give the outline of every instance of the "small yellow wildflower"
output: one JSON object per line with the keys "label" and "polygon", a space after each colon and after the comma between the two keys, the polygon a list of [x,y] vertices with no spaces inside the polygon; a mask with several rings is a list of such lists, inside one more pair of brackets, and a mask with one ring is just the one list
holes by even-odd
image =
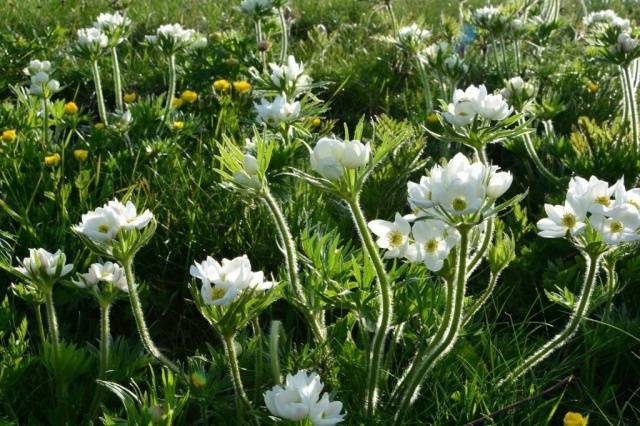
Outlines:
{"label": "small yellow wildflower", "polygon": [[123,97],[124,102],[129,104],[135,102],[137,99],[137,93],[135,92],[127,92],[129,93],[125,93]]}
{"label": "small yellow wildflower", "polygon": [[47,156],[45,156],[44,160],[44,164],[47,166],[52,166],[50,167],[56,166],[60,163],[61,159],[61,157],[58,153],[54,153],[54,154]]}
{"label": "small yellow wildflower", "polygon": [[598,92],[599,90],[599,85],[596,83],[592,81],[588,81],[586,84],[586,87],[589,92],[594,93]]}
{"label": "small yellow wildflower", "polygon": [[439,119],[437,114],[435,112],[431,112],[427,117],[426,119],[427,123],[432,124],[437,124],[439,123]]}
{"label": "small yellow wildflower", "polygon": [[244,80],[239,80],[241,81],[235,81],[233,84],[233,89],[240,93],[245,93],[251,90],[252,87],[250,83]]}
{"label": "small yellow wildflower", "polygon": [[67,114],[72,115],[77,113],[79,109],[76,103],[72,101],[68,102],[64,105],[64,112]]}
{"label": "small yellow wildflower", "polygon": [[191,374],[191,380],[193,384],[196,388],[203,388],[206,384],[206,377],[203,372],[197,371],[196,371]]}
{"label": "small yellow wildflower", "polygon": [[173,98],[171,104],[173,108],[180,108],[183,104],[183,100],[180,98]]}
{"label": "small yellow wildflower", "polygon": [[582,416],[582,414],[574,412],[567,412],[564,417],[563,422],[563,426],[587,426],[588,422],[588,415],[586,418]]}
{"label": "small yellow wildflower", "polygon": [[198,94],[194,91],[189,90],[185,90],[181,95],[181,100],[188,103],[194,103],[198,98]]}
{"label": "small yellow wildflower", "polygon": [[16,130],[14,129],[5,129],[0,136],[0,138],[3,142],[7,143],[12,142],[16,139],[17,135]]}
{"label": "small yellow wildflower", "polygon": [[227,91],[231,88],[231,84],[228,80],[224,79],[219,79],[215,81],[214,81],[212,85],[215,90],[218,91]]}
{"label": "small yellow wildflower", "polygon": [[174,121],[172,124],[173,129],[178,130],[180,130],[184,128],[185,124],[183,121]]}
{"label": "small yellow wildflower", "polygon": [[73,151],[73,154],[76,160],[80,162],[81,162],[85,161],[88,157],[89,152],[87,151],[89,150],[81,149],[77,149]]}
{"label": "small yellow wildflower", "polygon": [[104,123],[100,122],[99,122],[95,124],[94,127],[97,130],[101,130],[105,128],[105,127]]}
{"label": "small yellow wildflower", "polygon": [[317,127],[319,127],[322,123],[322,122],[321,118],[317,117],[316,117],[311,121],[312,126]]}

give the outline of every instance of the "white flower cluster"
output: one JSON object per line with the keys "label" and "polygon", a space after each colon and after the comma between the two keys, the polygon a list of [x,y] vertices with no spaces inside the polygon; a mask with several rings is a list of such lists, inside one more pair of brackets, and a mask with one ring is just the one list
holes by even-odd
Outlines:
{"label": "white flower cluster", "polygon": [[101,29],[94,27],[90,27],[77,30],[77,36],[78,38],[77,42],[79,47],[85,49],[92,51],[98,51],[103,48],[107,47],[109,40],[107,36]]}
{"label": "white flower cluster", "polygon": [[593,12],[583,18],[583,22],[586,27],[592,27],[599,29],[609,26],[617,27],[620,31],[627,32],[631,30],[630,21],[619,16],[612,10],[609,9]]}
{"label": "white flower cluster", "polygon": [[20,266],[15,268],[17,272],[35,281],[42,279],[57,279],[62,277],[71,272],[73,268],[73,264],[66,264],[66,255],[59,250],[54,253],[49,252],[42,248],[37,249],[31,248],[29,251],[29,257],[24,258],[20,263]]}
{"label": "white flower cluster", "polygon": [[101,207],[82,215],[81,222],[73,227],[73,230],[84,235],[91,240],[95,242],[107,242],[116,238],[121,230],[141,229],[147,226],[153,218],[153,214],[149,210],[145,210],[142,214],[138,214],[136,206],[130,201],[123,205],[119,200],[115,199]]}
{"label": "white flower cluster", "polygon": [[610,187],[609,183],[592,176],[589,180],[579,177],[572,178],[568,187],[565,202],[560,205],[545,204],[545,210],[548,216],[538,221],[539,235],[546,238],[560,238],[568,236],[577,237],[583,234],[589,226],[596,230],[606,244],[616,246],[622,243],[640,240],[640,188],[626,190],[622,179]]}
{"label": "white flower cluster", "polygon": [[302,370],[294,375],[288,374],[284,386],[277,385],[264,393],[265,403],[271,414],[280,418],[296,422],[306,420],[310,421],[313,426],[332,426],[344,421],[345,414],[341,413],[343,406],[340,401],[331,401],[327,392],[320,397],[324,386],[318,374],[314,373],[309,374]]}
{"label": "white flower cluster", "polygon": [[504,119],[511,115],[513,108],[509,106],[501,94],[488,94],[485,86],[481,85],[478,87],[471,85],[465,90],[456,89],[453,96],[453,102],[448,105],[447,111],[443,113],[444,118],[450,123],[455,126],[464,126],[472,123],[477,116],[483,117],[488,120],[499,121]]}
{"label": "white flower cluster", "polygon": [[29,88],[29,93],[35,96],[48,97],[60,90],[60,83],[56,80],[50,78],[51,65],[50,61],[31,60],[29,66],[25,69],[25,73],[31,77],[31,84]]}
{"label": "white flower cluster", "polygon": [[202,282],[201,295],[204,303],[208,305],[227,306],[238,296],[245,290],[250,289],[263,291],[273,287],[275,283],[264,281],[264,272],[252,272],[249,259],[244,255],[231,260],[223,259],[221,264],[210,256],[200,263],[194,262],[190,269],[190,274]]}
{"label": "white flower cluster", "polygon": [[145,36],[146,41],[152,44],[157,44],[163,49],[167,49],[171,51],[176,50],[198,48],[206,44],[206,39],[193,29],[187,29],[178,23],[173,24],[165,24],[157,28],[155,35],[149,35]]}
{"label": "white flower cluster", "polygon": [[432,33],[427,29],[419,27],[416,23],[412,23],[411,25],[402,27],[398,30],[398,39],[399,43],[404,44],[417,44],[423,42],[431,37]]}
{"label": "white flower cluster", "polygon": [[321,138],[316,144],[310,156],[311,168],[325,178],[331,180],[338,180],[343,176],[346,169],[356,169],[362,167],[368,163],[371,151],[369,144],[364,144],[358,140],[344,141],[334,138]]}
{"label": "white flower cluster", "polygon": [[75,285],[81,288],[92,289],[96,287],[100,282],[113,285],[116,288],[128,294],[128,289],[125,272],[123,268],[119,264],[111,262],[106,262],[104,263],[93,263],[89,268],[88,272],[79,275],[79,279],[73,281]]}
{"label": "white flower cluster", "polygon": [[[440,270],[451,249],[456,245],[459,239],[459,234],[452,225],[455,219],[463,215],[472,215],[492,206],[495,200],[504,194],[511,185],[513,178],[509,172],[501,172],[497,166],[486,166],[480,162],[471,163],[463,154],[459,153],[445,166],[436,166],[431,169],[429,176],[423,176],[419,183],[408,182],[408,202],[415,214],[403,217],[396,213],[395,221],[374,220],[369,223],[369,228],[378,237],[377,244],[380,248],[385,249],[385,258],[398,258],[403,257],[412,262],[423,262],[428,269],[434,271]],[[417,220],[412,227],[409,220]]]}
{"label": "white flower cluster", "polygon": [[287,123],[296,120],[300,114],[301,106],[300,101],[289,101],[285,95],[278,95],[271,102],[265,98],[261,98],[259,103],[254,103],[254,108],[257,114],[257,120],[261,123],[273,125],[278,125],[281,123]]}
{"label": "white flower cluster", "polygon": [[503,172],[496,166],[487,166],[479,161],[471,163],[468,158],[461,153],[457,153],[445,166],[436,165],[431,170],[429,176],[423,176],[418,183],[408,182],[408,200],[411,208],[415,211],[417,216],[437,217],[446,221],[453,217],[478,213],[490,205],[507,191],[512,184],[513,178],[510,172]]}
{"label": "white flower cluster", "polygon": [[523,80],[521,76],[517,76],[509,79],[506,83],[505,88],[501,90],[500,94],[506,99],[509,99],[514,97],[519,98],[528,98],[532,97],[535,93],[535,86],[532,84]]}
{"label": "white flower cluster", "polygon": [[477,9],[472,12],[471,16],[478,26],[491,30],[496,24],[506,22],[506,17],[504,17],[499,9],[493,6],[488,6],[482,7]]}
{"label": "white flower cluster", "polygon": [[273,84],[285,93],[295,96],[308,90],[309,90],[312,81],[310,77],[304,73],[304,66],[302,63],[298,63],[293,55],[288,55],[287,64],[279,65],[275,63],[270,63],[269,66],[271,70],[270,79]]}
{"label": "white flower cluster", "polygon": [[118,12],[113,13],[101,13],[97,18],[93,25],[96,28],[104,32],[109,38],[112,43],[119,43],[125,40],[122,35],[127,27],[131,24],[131,20]]}

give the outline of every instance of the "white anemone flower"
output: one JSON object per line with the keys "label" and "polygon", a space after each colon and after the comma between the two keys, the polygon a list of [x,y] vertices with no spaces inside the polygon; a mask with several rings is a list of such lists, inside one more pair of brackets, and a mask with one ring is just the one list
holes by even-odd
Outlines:
{"label": "white anemone flower", "polygon": [[398,258],[404,256],[409,244],[409,236],[411,229],[410,223],[397,212],[393,222],[378,219],[369,222],[368,225],[372,232],[378,237],[377,244],[380,248],[385,249],[385,258]]}
{"label": "white anemone flower", "polygon": [[403,44],[410,43],[419,43],[424,41],[431,37],[432,33],[427,29],[419,27],[416,23],[412,23],[411,25],[405,26],[398,29],[398,41]]}
{"label": "white anemone flower", "polygon": [[269,66],[271,70],[270,79],[275,86],[297,93],[302,92],[309,89],[312,81],[310,77],[304,73],[304,66],[302,63],[298,63],[293,55],[289,55],[286,64],[281,65],[274,63],[270,63]]}
{"label": "white anemone flower", "polygon": [[296,120],[300,114],[301,108],[300,101],[289,102],[285,95],[279,95],[271,102],[264,98],[261,99],[259,104],[254,102],[254,108],[257,114],[257,118],[258,122],[268,124],[278,124],[284,122],[290,122]]}
{"label": "white anemone flower", "polygon": [[126,230],[137,229],[141,229],[147,226],[154,216],[148,209],[144,210],[141,214],[138,214],[136,206],[130,201],[125,204],[116,199],[115,199],[106,203],[105,208],[114,212],[121,228]]}
{"label": "white anemone flower", "polygon": [[365,165],[368,163],[371,151],[369,143],[365,144],[358,140],[352,140],[348,141],[344,141],[343,144],[342,155],[339,161],[346,169],[356,169]]}
{"label": "white anemone flower", "polygon": [[77,30],[78,44],[79,46],[90,49],[97,49],[106,47],[108,44],[108,37],[102,30],[98,28],[91,27]]}
{"label": "white anemone flower", "polygon": [[74,231],[82,234],[94,242],[105,242],[115,239],[121,229],[120,222],[117,215],[113,210],[102,207],[100,207],[81,216],[81,222],[73,227]]}
{"label": "white anemone flower", "polygon": [[616,186],[610,186],[608,182],[601,180],[592,175],[589,180],[576,176],[570,180],[567,193],[567,200],[574,206],[578,207],[587,212],[598,214],[603,214],[607,213],[614,203],[612,199]]}
{"label": "white anemone flower", "polygon": [[406,255],[409,260],[413,262],[423,262],[429,270],[436,272],[442,269],[444,262],[451,250],[459,240],[459,233],[453,228],[444,223],[443,221],[435,219],[427,219],[414,223],[412,231],[414,242],[407,251]]}
{"label": "white anemone flower", "polygon": [[640,188],[633,188],[629,190],[626,190],[623,179],[620,179],[615,186],[615,206],[628,205],[634,207],[640,213]]}
{"label": "white anemone flower", "polygon": [[456,215],[463,215],[475,212],[483,206],[486,196],[486,182],[487,169],[480,161],[472,163],[461,153],[457,153],[448,163],[445,167],[435,166],[432,170],[430,175],[432,196],[433,201],[450,213]]}
{"label": "white anemone flower", "polygon": [[499,171],[499,167],[493,165],[490,169],[490,174],[489,179],[487,185],[486,194],[491,198],[496,199],[503,195],[510,187],[513,181],[513,175],[509,172],[505,172]]}
{"label": "white anemone flower", "polygon": [[227,306],[238,296],[245,290],[250,289],[261,291],[269,289],[273,287],[274,283],[265,281],[263,272],[253,272],[248,257],[245,255],[229,260],[224,258],[221,263],[209,256],[204,261],[199,263],[195,262],[190,269],[190,274],[202,282],[201,295],[204,303],[208,305]]}
{"label": "white anemone flower", "polygon": [[498,94],[488,94],[480,102],[476,103],[476,112],[483,117],[489,120],[500,121],[510,116],[514,109],[508,105],[502,95]]}
{"label": "white anemone flower", "polygon": [[44,276],[50,279],[58,279],[70,273],[73,268],[73,264],[66,264],[66,255],[59,249],[54,254],[42,248],[36,249],[32,248],[29,251],[29,257],[24,258],[20,263],[20,266],[15,268],[17,272],[31,279],[36,280]]}
{"label": "white anemone flower", "polygon": [[131,24],[131,20],[118,12],[113,13],[100,13],[94,23],[94,27],[100,29],[104,31],[113,31],[118,29],[123,28]]}
{"label": "white anemone flower", "polygon": [[113,285],[120,290],[126,293],[129,291],[127,284],[125,271],[119,264],[111,262],[107,262],[103,263],[93,263],[90,267],[87,273],[81,274],[79,280],[75,280],[74,284],[81,288],[92,288],[96,286],[101,282]]}
{"label": "white anemone flower", "polygon": [[539,230],[538,235],[545,238],[560,238],[564,237],[568,234],[575,236],[580,235],[586,228],[584,212],[580,209],[575,207],[568,201],[563,205],[555,205],[545,204],[544,209],[549,217],[541,219],[536,223]]}
{"label": "white anemone flower", "polygon": [[344,151],[344,144],[340,140],[333,138],[320,138],[317,142],[310,156],[311,168],[325,178],[331,180],[338,180],[344,175],[344,168],[341,161]]}
{"label": "white anemone flower", "polygon": [[620,205],[610,210],[606,216],[596,214],[590,217],[590,221],[594,228],[602,235],[603,239],[608,245],[615,246],[622,243],[640,240],[640,236],[638,232],[640,227],[640,215],[637,209],[629,205]]}
{"label": "white anemone flower", "polygon": [[419,183],[409,181],[407,184],[408,200],[410,207],[414,210],[420,209],[424,210],[433,207],[435,204],[432,197],[430,178],[427,176],[422,176]]}
{"label": "white anemone flower", "polygon": [[482,102],[487,95],[486,87],[482,85],[478,87],[471,85],[465,90],[456,89],[453,96],[452,103],[449,104],[447,110],[443,114],[444,118],[449,122],[455,126],[462,126],[470,124],[474,120]]}
{"label": "white anemone flower", "polygon": [[324,386],[318,374],[314,373],[309,374],[305,370],[301,370],[294,375],[287,374],[284,386],[276,385],[264,393],[265,404],[272,415],[286,420],[297,421],[308,419],[315,426],[332,426],[342,421],[345,415],[340,413],[342,409],[342,403],[338,401],[331,402],[326,392],[320,397]]}

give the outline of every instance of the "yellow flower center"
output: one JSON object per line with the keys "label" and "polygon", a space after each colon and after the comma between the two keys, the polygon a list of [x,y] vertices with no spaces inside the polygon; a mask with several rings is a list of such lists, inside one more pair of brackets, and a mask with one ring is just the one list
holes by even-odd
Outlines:
{"label": "yellow flower center", "polygon": [[394,230],[394,231],[389,232],[388,236],[387,236],[390,247],[394,248],[399,246],[402,245],[404,238],[403,234],[398,231]]}
{"label": "yellow flower center", "polygon": [[108,232],[110,228],[107,224],[102,224],[98,226],[98,230],[100,233],[104,233],[104,234],[108,233]]}
{"label": "yellow flower center", "polygon": [[219,287],[214,287],[211,294],[213,300],[217,300],[223,298],[225,295],[227,291],[226,289]]}
{"label": "yellow flower center", "polygon": [[438,248],[438,241],[435,239],[433,239],[426,242],[424,248],[425,246],[425,251],[429,253],[434,253]]}
{"label": "yellow flower center", "polygon": [[565,213],[561,220],[561,224],[566,227],[570,229],[574,228],[576,226],[577,222],[576,216],[570,213]]}
{"label": "yellow flower center", "polygon": [[610,232],[615,233],[623,232],[624,226],[621,222],[617,221],[612,221],[609,226],[610,230]]}
{"label": "yellow flower center", "polygon": [[468,204],[467,203],[465,199],[461,197],[457,197],[453,199],[452,204],[453,209],[459,212],[464,210],[466,209]]}
{"label": "yellow flower center", "polygon": [[601,196],[597,196],[594,200],[595,203],[608,207],[610,205],[611,201],[609,197],[603,195]]}

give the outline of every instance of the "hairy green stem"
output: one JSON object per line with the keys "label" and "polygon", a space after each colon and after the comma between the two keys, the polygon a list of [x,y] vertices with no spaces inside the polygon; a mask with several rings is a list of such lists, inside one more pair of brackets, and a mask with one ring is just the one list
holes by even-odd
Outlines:
{"label": "hairy green stem", "polygon": [[393,33],[394,31],[394,37],[397,38],[398,34],[398,29],[397,20],[394,11],[392,3],[392,0],[385,0],[385,5],[392,23]]}
{"label": "hairy green stem", "polygon": [[416,62],[416,66],[422,87],[423,91],[423,95],[425,100],[425,105],[427,115],[433,110],[433,102],[431,89],[426,71],[422,62],[419,57],[416,56],[415,60]]}
{"label": "hairy green stem", "polygon": [[626,102],[628,106],[629,119],[631,130],[631,139],[637,154],[640,150],[640,124],[638,116],[638,108],[635,90],[632,80],[629,66],[625,64],[622,68],[626,90],[624,91],[628,96]]}
{"label": "hairy green stem", "polygon": [[577,302],[574,307],[570,320],[563,330],[537,350],[518,366],[510,371],[508,375],[498,383],[498,387],[506,383],[513,382],[526,372],[532,368],[568,342],[578,329],[585,316],[588,312],[594,288],[596,284],[596,280],[602,253],[590,255],[583,252],[586,264],[586,270],[584,283]]}
{"label": "hairy green stem", "polygon": [[97,60],[93,60],[91,64],[92,73],[94,81],[96,96],[97,99],[99,116],[102,123],[106,126],[108,125],[108,121],[103,93],[99,68]]}
{"label": "hairy green stem", "polygon": [[395,424],[401,424],[409,409],[419,392],[419,389],[427,374],[443,356],[447,354],[457,341],[463,320],[463,309],[467,278],[467,259],[469,248],[469,238],[470,226],[462,225],[457,228],[461,236],[456,259],[455,285],[448,279],[447,292],[447,303],[443,319],[433,339],[419,350],[413,363],[399,383],[396,390],[400,400],[395,416]]}
{"label": "hairy green stem", "polygon": [[[560,183],[560,179],[556,176],[544,165],[542,161],[538,155],[532,140],[529,133],[522,135],[525,148],[530,158],[533,162],[538,170],[545,178],[551,182],[556,185]],[[523,116],[519,119],[520,125],[524,124],[525,120]]]}
{"label": "hairy green stem", "polygon": [[124,112],[124,105],[122,91],[121,74],[120,70],[118,57],[116,45],[111,48],[112,64],[113,68],[114,88],[116,105],[116,109],[120,112]]}
{"label": "hairy green stem", "polygon": [[278,10],[279,20],[281,28],[282,34],[281,46],[280,59],[280,64],[285,64],[287,59],[288,43],[288,28],[286,18],[284,12],[284,8],[280,7]]}
{"label": "hairy green stem", "polygon": [[491,272],[489,282],[487,286],[483,292],[479,295],[473,303],[468,309],[463,322],[463,327],[467,325],[471,319],[480,309],[487,301],[493,292],[496,287],[501,271],[498,271],[497,273]]}
{"label": "hairy green stem", "polygon": [[175,373],[181,373],[180,368],[174,363],[164,356],[156,346],[151,337],[146,323],[134,277],[132,259],[128,259],[122,262],[126,277],[129,294],[129,298],[133,314],[135,319],[138,332],[144,347],[151,355]]}
{"label": "hairy green stem", "polygon": [[48,143],[48,130],[49,132],[48,118],[49,114],[48,109],[48,99],[44,97],[42,101],[43,109],[42,107],[43,113],[43,118],[42,137],[42,141],[44,149],[48,151],[49,150]]}
{"label": "hairy green stem", "polygon": [[36,319],[37,326],[40,339],[43,347],[46,341],[46,336],[44,328],[43,320],[41,310],[41,305],[39,304],[35,304],[34,307]]}
{"label": "hairy green stem", "polygon": [[60,341],[58,324],[55,309],[53,298],[53,292],[51,288],[50,288],[45,291],[45,306],[48,324],[49,336],[51,343],[55,359],[57,363],[59,358],[60,348]]}
{"label": "hairy green stem", "polygon": [[360,205],[359,194],[345,200],[348,204],[353,217],[354,222],[363,245],[373,265],[377,275],[379,308],[378,321],[370,349],[366,382],[365,412],[370,416],[375,412],[378,396],[378,384],[381,374],[380,368],[383,364],[385,339],[391,325],[393,314],[393,295],[390,283],[377,247],[369,230]]}
{"label": "hairy green stem", "polygon": [[467,276],[471,275],[471,274],[479,264],[482,260],[486,253],[491,243],[495,229],[495,218],[491,217],[486,222],[483,237],[482,235],[482,240],[478,248],[469,262],[467,270]]}
{"label": "hairy green stem", "polygon": [[269,350],[271,369],[274,381],[274,383],[278,385],[282,383],[281,375],[281,371],[279,357],[279,343],[281,332],[281,328],[282,324],[279,320],[275,320],[271,322],[271,327],[269,339]]}
{"label": "hairy green stem", "polygon": [[106,377],[106,373],[109,367],[110,347],[110,315],[111,303],[105,303],[100,305],[100,317],[101,321],[100,334],[100,373],[101,377]]}
{"label": "hairy green stem", "polygon": [[222,338],[226,356],[234,390],[238,423],[239,424],[244,424],[244,414],[246,409],[251,409],[251,404],[244,389],[240,373],[236,350],[235,349],[235,340],[233,335],[223,335]]}
{"label": "hairy green stem", "polygon": [[312,328],[316,340],[320,343],[326,341],[326,329],[324,325],[324,312],[320,312],[317,316],[307,299],[299,280],[297,254],[293,238],[285,218],[278,203],[268,189],[265,189],[261,198],[267,207],[275,223],[279,238],[284,248],[285,263],[290,287],[302,312]]}
{"label": "hairy green stem", "polygon": [[165,109],[165,113],[162,121],[166,121],[168,118],[172,107],[172,103],[175,95],[177,80],[176,61],[176,57],[173,52],[169,57],[169,83],[166,102]]}
{"label": "hairy green stem", "polygon": [[263,42],[264,42],[263,34],[262,25],[261,19],[257,19],[255,22],[256,40],[256,44],[261,64],[262,64],[262,71],[265,72],[267,68],[267,59],[266,50],[264,50]]}

